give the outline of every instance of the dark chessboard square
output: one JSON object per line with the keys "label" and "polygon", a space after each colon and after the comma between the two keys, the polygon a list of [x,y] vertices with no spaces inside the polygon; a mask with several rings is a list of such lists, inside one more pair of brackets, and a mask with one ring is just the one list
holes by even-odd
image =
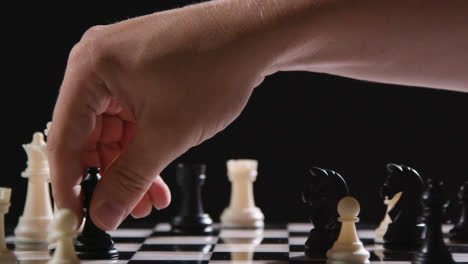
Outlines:
{"label": "dark chessboard square", "polygon": [[461,245],[449,245],[447,246],[450,252],[455,253],[468,253],[468,245],[463,245],[459,244]]}
{"label": "dark chessboard square", "polygon": [[115,243],[143,243],[146,239],[146,237],[114,237],[112,238]]}
{"label": "dark chessboard square", "polygon": [[262,239],[261,244],[288,244],[288,238],[263,238],[263,241]]}
{"label": "dark chessboard square", "polygon": [[177,244],[178,245],[170,244],[144,244],[140,249],[139,251],[183,251],[202,252],[206,253],[213,250],[214,246],[213,244]]}
{"label": "dark chessboard square", "polygon": [[[277,261],[288,260],[289,258],[289,253],[287,252],[254,252],[254,253],[250,253],[251,255],[252,254],[252,259],[255,260],[266,260]],[[211,255],[211,260],[231,260],[233,259],[233,255],[239,255],[244,256],[250,254],[249,253],[250,252],[213,252],[212,257]]]}
{"label": "dark chessboard square", "polygon": [[305,245],[290,245],[289,247],[289,251],[292,252],[304,252],[305,250]]}
{"label": "dark chessboard square", "polygon": [[119,258],[117,259],[124,260],[130,260],[132,258],[135,253],[136,252],[124,252],[120,251],[119,254]]}
{"label": "dark chessboard square", "polygon": [[303,236],[308,237],[310,233],[311,232],[304,232],[290,231],[289,234],[289,236],[294,237],[305,237]]}
{"label": "dark chessboard square", "polygon": [[209,262],[210,261],[202,260],[131,260],[127,263],[130,264],[208,264]]}
{"label": "dark chessboard square", "polygon": [[377,252],[371,251],[370,254],[370,261],[406,261],[410,262],[413,258],[413,254],[412,252],[394,251],[385,251]]}
{"label": "dark chessboard square", "polygon": [[374,239],[366,238],[362,238],[360,239],[363,244],[366,245],[374,245],[375,243]]}

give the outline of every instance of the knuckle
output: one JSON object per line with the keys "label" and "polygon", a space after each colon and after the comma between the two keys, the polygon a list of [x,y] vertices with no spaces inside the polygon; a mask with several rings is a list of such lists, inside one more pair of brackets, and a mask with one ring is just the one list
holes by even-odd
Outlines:
{"label": "knuckle", "polygon": [[125,166],[121,166],[116,164],[113,169],[115,174],[116,186],[115,187],[118,192],[122,195],[137,194],[142,194],[147,188],[145,181],[143,176],[135,171]]}
{"label": "knuckle", "polygon": [[104,30],[103,30],[105,26],[94,26],[87,30],[83,35],[81,39],[78,43],[73,46],[69,55],[68,62],[69,64],[86,63],[91,63],[95,64],[102,58],[103,50],[104,52],[103,43],[105,38],[103,35]]}

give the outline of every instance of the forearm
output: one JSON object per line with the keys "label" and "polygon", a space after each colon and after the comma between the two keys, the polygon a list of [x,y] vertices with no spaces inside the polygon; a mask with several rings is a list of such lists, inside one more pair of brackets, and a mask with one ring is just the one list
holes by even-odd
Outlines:
{"label": "forearm", "polygon": [[[216,1],[206,8],[216,9],[217,23],[226,30],[238,30],[237,35],[243,37],[235,44],[248,47],[253,58],[263,58],[267,66],[264,71],[268,74],[278,71],[298,70],[329,73],[354,78],[380,82],[468,91],[468,2],[459,0],[447,2],[433,0],[419,1],[365,1],[293,0],[247,0],[243,1]],[[230,7],[223,10],[222,5]]]}

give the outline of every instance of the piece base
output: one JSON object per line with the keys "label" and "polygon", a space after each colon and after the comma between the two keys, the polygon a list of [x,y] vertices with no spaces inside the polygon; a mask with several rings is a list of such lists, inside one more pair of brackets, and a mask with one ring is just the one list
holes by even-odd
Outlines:
{"label": "piece base", "polygon": [[94,259],[94,260],[109,259],[118,259],[119,257],[119,251],[115,248],[108,249],[104,248],[93,248],[83,244],[78,241],[75,243],[75,247],[76,255],[77,255],[79,259],[85,260],[89,260]]}
{"label": "piece base", "polygon": [[204,214],[197,216],[175,216],[171,222],[171,232],[178,234],[209,234],[213,232],[212,224],[213,222],[208,214]]}

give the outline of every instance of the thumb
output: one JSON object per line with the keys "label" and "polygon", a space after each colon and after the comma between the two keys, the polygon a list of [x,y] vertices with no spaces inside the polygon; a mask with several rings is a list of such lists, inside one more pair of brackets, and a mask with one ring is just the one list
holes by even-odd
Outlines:
{"label": "thumb", "polygon": [[105,230],[113,230],[117,228],[124,219],[128,216],[143,197],[148,190],[155,179],[169,162],[168,151],[162,151],[165,149],[164,144],[157,144],[160,142],[168,142],[165,140],[158,140],[157,134],[146,133],[137,129],[136,133],[132,140],[121,154],[107,169],[103,174],[95,189],[90,208],[90,215],[94,223],[101,228]]}

